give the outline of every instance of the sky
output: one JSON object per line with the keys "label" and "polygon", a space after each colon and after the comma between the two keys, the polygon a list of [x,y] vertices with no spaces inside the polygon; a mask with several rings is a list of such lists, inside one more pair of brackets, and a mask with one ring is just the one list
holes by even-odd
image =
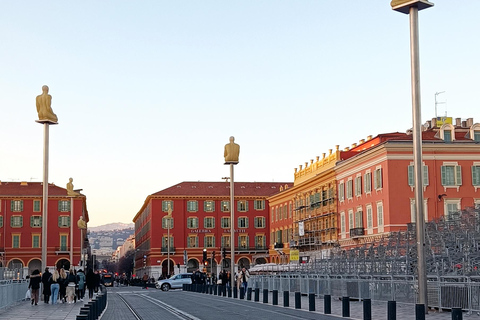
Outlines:
{"label": "sky", "polygon": [[[35,99],[44,84],[49,85],[53,109],[60,123],[50,127],[49,182],[64,187],[72,176],[74,187],[86,195],[91,227],[113,222],[130,223],[149,195],[183,181],[219,181],[229,174],[229,167],[224,165],[223,150],[232,135],[240,146],[240,162],[235,168],[235,181],[292,182],[295,168],[339,145],[342,149],[370,135],[391,132],[403,132],[412,127],[409,26],[409,16],[392,10],[389,0],[299,0],[105,1],[3,1],[0,5],[0,181],[43,181],[43,127],[37,123]],[[480,0],[432,0],[436,6],[419,12],[422,123],[435,117],[435,92],[445,92],[437,95],[437,115],[480,121],[478,89],[480,70],[479,20]]]}

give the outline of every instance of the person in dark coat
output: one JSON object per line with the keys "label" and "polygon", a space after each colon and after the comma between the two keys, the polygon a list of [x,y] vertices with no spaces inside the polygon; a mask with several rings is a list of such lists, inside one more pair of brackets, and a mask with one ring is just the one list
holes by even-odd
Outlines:
{"label": "person in dark coat", "polygon": [[51,294],[50,284],[49,280],[52,275],[49,271],[49,267],[45,268],[45,271],[41,278],[41,283],[42,281],[43,287],[44,303],[49,303],[50,298]]}
{"label": "person in dark coat", "polygon": [[92,269],[90,269],[87,271],[86,278],[86,285],[88,289],[89,297],[90,300],[93,299],[94,290],[95,286],[95,275]]}
{"label": "person in dark coat", "polygon": [[39,295],[40,284],[42,279],[41,278],[40,272],[37,268],[32,273],[30,277],[30,282],[28,288],[31,289],[31,302],[32,306],[33,304],[38,305]]}
{"label": "person in dark coat", "polygon": [[97,272],[99,271],[95,271],[94,276],[95,274],[95,292],[96,294],[99,290],[101,283],[101,278],[100,273]]}

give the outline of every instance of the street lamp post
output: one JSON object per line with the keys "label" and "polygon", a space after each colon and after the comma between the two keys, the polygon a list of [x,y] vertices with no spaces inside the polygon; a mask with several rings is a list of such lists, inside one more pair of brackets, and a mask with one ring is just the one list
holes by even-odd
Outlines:
{"label": "street lamp post", "polygon": [[428,303],[426,265],[425,254],[425,238],[424,215],[423,179],[422,170],[423,170],[422,155],[421,116],[420,89],[419,47],[418,22],[418,11],[427,8],[432,7],[434,3],[424,0],[391,0],[392,9],[402,13],[409,14],[410,20],[410,40],[411,74],[412,104],[413,132],[413,148],[415,181],[415,196],[416,218],[416,228],[418,263],[417,269],[418,271],[418,303],[425,305],[425,313],[429,312],[427,309]]}
{"label": "street lamp post", "polygon": [[234,234],[234,196],[234,165],[239,164],[239,158],[240,146],[234,142],[234,138],[232,135],[230,138],[230,143],[225,145],[224,151],[225,165],[230,165],[230,209],[231,215],[230,236],[231,258],[231,288],[234,289],[235,273],[235,250],[234,243],[235,245]]}

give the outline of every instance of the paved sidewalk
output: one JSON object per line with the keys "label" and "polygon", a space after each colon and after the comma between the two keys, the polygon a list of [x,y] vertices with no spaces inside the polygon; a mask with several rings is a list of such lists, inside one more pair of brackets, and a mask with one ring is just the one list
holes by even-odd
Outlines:
{"label": "paved sidewalk", "polygon": [[31,319],[40,320],[46,319],[51,320],[75,320],[81,309],[87,301],[80,301],[71,304],[65,303],[59,303],[54,305],[45,303],[41,300],[37,306],[32,305],[30,301],[22,301],[17,304],[3,310],[0,310],[0,320],[8,320],[12,319],[19,320]]}

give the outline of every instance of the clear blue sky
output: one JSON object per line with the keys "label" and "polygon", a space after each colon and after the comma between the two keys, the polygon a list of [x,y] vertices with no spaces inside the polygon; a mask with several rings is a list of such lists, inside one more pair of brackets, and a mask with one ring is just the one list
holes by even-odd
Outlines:
{"label": "clear blue sky", "polygon": [[[235,181],[293,181],[294,168],[340,144],[341,149],[370,135],[398,131],[404,132],[412,126],[408,16],[392,11],[388,0],[285,1],[279,0],[205,1],[3,1],[0,8],[0,181],[42,181],[43,129],[36,121],[35,96],[41,94],[41,85],[48,84],[53,99],[52,107],[59,119],[59,125],[50,128],[50,182],[64,187],[71,176],[75,186],[86,194],[91,226],[114,222],[130,222],[148,195],[183,181],[218,181],[229,174],[228,167],[223,165],[223,148],[232,134],[241,146],[240,163],[235,170]],[[439,97],[438,114],[473,119],[480,123],[479,62],[480,0],[437,0],[434,7],[419,13],[420,37],[422,121],[435,117],[434,93],[444,91]]]}

